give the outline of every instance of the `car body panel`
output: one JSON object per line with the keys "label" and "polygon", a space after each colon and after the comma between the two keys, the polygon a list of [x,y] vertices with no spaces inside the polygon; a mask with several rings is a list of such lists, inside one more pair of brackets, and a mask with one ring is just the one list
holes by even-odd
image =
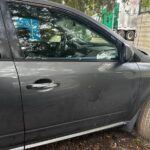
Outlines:
{"label": "car body panel", "polygon": [[104,130],[120,126],[126,125],[126,123],[124,122],[121,122],[117,123],[101,127],[92,129],[90,130],[83,131],[78,133],[75,133],[61,137],[58,137],[54,139],[48,140],[43,141],[31,144],[25,146],[26,149],[28,149],[44,145],[49,144],[60,141],[73,138],[76,137],[82,136],[88,134],[93,133]]}
{"label": "car body panel", "polygon": [[[95,127],[103,126],[108,124],[115,123],[121,121],[131,119],[127,117],[128,109],[130,105],[136,97],[139,86],[139,72],[138,67],[136,63],[131,63],[121,64],[112,62],[106,63],[108,62],[41,62],[32,61],[20,62],[15,62],[18,73],[20,80],[22,92],[22,97],[24,108],[24,112],[26,132],[26,141],[34,141],[42,139],[45,139],[49,137],[53,138],[58,135],[62,135],[69,134],[73,132],[79,132],[85,129],[91,129]],[[50,79],[55,83],[59,83],[59,86],[53,89],[48,90],[44,90],[28,89],[27,85],[33,84],[35,82],[40,79]]]}
{"label": "car body panel", "polygon": [[[136,103],[137,107],[134,107],[134,109],[133,113],[139,109],[141,108],[146,101],[150,100],[150,64],[149,62],[138,62],[137,64],[139,67],[141,74],[140,90],[138,94],[138,100],[137,98]],[[145,60],[147,61],[147,59]]]}
{"label": "car body panel", "polygon": [[[53,139],[59,135],[62,136],[102,126],[109,124],[131,119],[127,114],[130,112],[130,105],[135,100],[139,87],[139,82],[140,78],[139,69],[135,62],[123,64],[119,62],[97,62],[65,61],[27,61],[14,59],[20,80],[24,110],[26,137],[26,143],[31,143],[50,138]],[[69,10],[69,14],[83,18],[83,21],[88,21],[89,24],[93,24],[92,28],[96,25],[102,31],[107,33],[108,31],[107,37],[111,38],[116,36],[108,32],[109,31],[98,25],[90,18],[74,10],[67,7],[63,7],[60,5],[54,5],[54,3],[49,3],[50,6],[57,8],[56,11],[60,9],[64,12]],[[31,90],[27,88],[28,85],[33,84],[40,79],[48,79],[60,85],[52,90]],[[19,51],[18,43],[17,45],[13,44],[17,41],[17,37],[13,36],[15,31],[10,21],[6,20],[10,28],[6,27],[10,30],[11,47],[17,51]],[[31,1],[33,5],[40,5],[40,2]],[[117,41],[120,45],[121,38]],[[43,5],[48,4],[45,1]],[[12,55],[17,58],[15,54]],[[26,3],[28,1],[22,1]]]}
{"label": "car body panel", "polygon": [[[24,144],[24,127],[23,116],[21,98],[19,80],[18,82],[18,77],[14,63],[11,57],[11,55],[6,33],[1,14],[1,9],[0,12],[0,52],[1,56],[0,61],[0,149],[6,149],[16,146],[20,146]],[[2,5],[1,4],[2,0],[0,3],[0,7]]]}
{"label": "car body panel", "polygon": [[[54,141],[59,137],[67,138],[66,135],[81,135],[79,133],[88,130],[90,134],[90,129],[104,129],[112,125],[120,125],[124,124],[134,117],[147,96],[150,92],[149,83],[149,63],[139,63],[133,60],[132,62],[111,62],[73,61],[27,61],[20,59],[20,49],[15,29],[11,20],[10,15],[3,0],[1,2],[3,17],[7,31],[10,46],[14,62],[11,61],[0,63],[0,70],[2,73],[0,76],[0,83],[5,86],[0,87],[1,91],[8,89],[7,94],[1,94],[3,98],[2,101],[5,105],[3,99],[8,101],[5,106],[0,105],[2,113],[10,125],[9,129],[14,132],[16,136],[12,135],[13,139],[2,138],[6,141],[0,140],[0,146],[2,147],[9,146],[7,142],[18,146],[24,142],[24,129],[25,131],[25,143],[26,145],[51,139]],[[126,45],[132,49],[133,49],[126,41],[108,29],[100,25],[91,18],[78,11],[68,7],[51,2],[39,0],[25,0],[19,1],[15,0],[15,1],[40,6],[47,6],[51,8],[55,8],[56,11],[60,10],[78,18],[82,19],[82,21],[99,31],[104,33],[106,37],[110,38],[119,45]],[[30,89],[27,86],[33,84],[40,79],[49,80],[57,84],[59,86],[53,88],[44,90]],[[0,125],[0,133],[4,133],[8,126]],[[9,135],[8,129],[5,135]],[[143,89],[146,91],[142,94]],[[124,49],[120,49],[121,53]],[[7,109],[9,113],[5,113]],[[13,0],[7,0],[12,2]]]}
{"label": "car body panel", "polygon": [[0,95],[0,149],[16,146],[19,146],[24,144],[24,127],[23,116],[21,100],[20,89],[19,85],[18,78],[14,64],[12,61],[0,61],[0,92],[1,90]]}

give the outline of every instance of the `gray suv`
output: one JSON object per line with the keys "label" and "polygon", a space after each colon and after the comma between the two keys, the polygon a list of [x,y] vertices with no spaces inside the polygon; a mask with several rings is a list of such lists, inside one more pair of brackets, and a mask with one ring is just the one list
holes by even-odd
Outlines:
{"label": "gray suv", "polygon": [[26,149],[90,133],[119,126],[130,132],[136,124],[139,133],[146,139],[150,139],[150,57],[143,52],[129,45],[126,41],[116,34],[90,18],[78,11],[68,7],[54,3],[41,0],[0,0],[0,150],[11,149]]}

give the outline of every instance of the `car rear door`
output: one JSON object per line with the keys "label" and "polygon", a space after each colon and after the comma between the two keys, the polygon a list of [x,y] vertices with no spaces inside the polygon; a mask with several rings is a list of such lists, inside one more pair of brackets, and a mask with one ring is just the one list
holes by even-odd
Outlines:
{"label": "car rear door", "polygon": [[[122,43],[118,41],[110,35],[104,30],[101,31],[100,26],[97,31],[88,21],[83,21],[79,14],[77,18],[72,12],[67,14],[67,10],[53,8],[49,6],[41,5],[29,2],[19,3],[12,2],[8,4],[11,17],[9,20],[11,27],[15,27],[17,36],[12,35],[15,31],[15,30],[10,31],[9,30],[15,63],[19,76],[22,94],[25,121],[26,139],[27,144],[50,138],[54,138],[94,128],[127,120],[128,107],[129,108],[136,96],[139,85],[138,68],[136,63],[128,63],[122,64],[120,61],[120,47]],[[14,42],[19,44],[13,45]]]}
{"label": "car rear door", "polygon": [[19,84],[18,77],[15,66],[13,60],[11,56],[9,44],[7,39],[7,35],[6,33],[2,15],[3,1],[0,1],[0,148],[1,150],[5,149],[9,149],[19,147],[23,149],[24,147],[24,128],[23,115],[21,99],[20,88]]}

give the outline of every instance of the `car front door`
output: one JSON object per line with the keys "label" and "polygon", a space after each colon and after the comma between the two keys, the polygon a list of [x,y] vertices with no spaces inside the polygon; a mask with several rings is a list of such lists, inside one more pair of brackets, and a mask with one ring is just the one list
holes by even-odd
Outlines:
{"label": "car front door", "polygon": [[7,36],[5,28],[3,21],[2,12],[3,5],[3,1],[0,1],[0,148],[1,150],[5,149],[9,149],[17,147],[24,149],[24,130],[23,113],[21,99],[20,88],[19,84],[18,77],[15,66],[13,60],[11,56],[10,49],[7,38]]}
{"label": "car front door", "polygon": [[126,63],[122,64],[120,61],[120,44],[105,31],[98,32],[90,25],[81,20],[80,16],[71,15],[51,7],[40,6],[36,6],[32,3],[18,3],[10,2],[8,5],[13,23],[15,27],[18,38],[14,37],[11,41],[19,42],[17,48],[17,44],[13,49],[18,50],[19,56],[14,51],[15,63],[19,76],[21,87],[25,121],[26,139],[27,144],[41,140],[58,137],[81,131],[119,122],[126,120],[128,109],[133,100],[135,99],[139,85],[137,74],[138,68],[135,63]]}

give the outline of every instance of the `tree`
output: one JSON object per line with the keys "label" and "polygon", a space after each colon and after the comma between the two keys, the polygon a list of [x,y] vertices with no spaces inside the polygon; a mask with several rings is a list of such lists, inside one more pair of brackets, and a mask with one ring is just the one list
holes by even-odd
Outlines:
{"label": "tree", "polygon": [[144,11],[147,11],[148,8],[150,12],[150,0],[141,0],[141,6]]}
{"label": "tree", "polygon": [[[115,5],[116,0],[53,0],[51,1],[62,3],[64,1],[65,4],[81,11],[82,11],[88,15],[93,15],[98,12],[100,11],[100,7],[107,6],[108,11],[114,10],[113,9]],[[128,0],[124,0],[122,1],[126,1]]]}

